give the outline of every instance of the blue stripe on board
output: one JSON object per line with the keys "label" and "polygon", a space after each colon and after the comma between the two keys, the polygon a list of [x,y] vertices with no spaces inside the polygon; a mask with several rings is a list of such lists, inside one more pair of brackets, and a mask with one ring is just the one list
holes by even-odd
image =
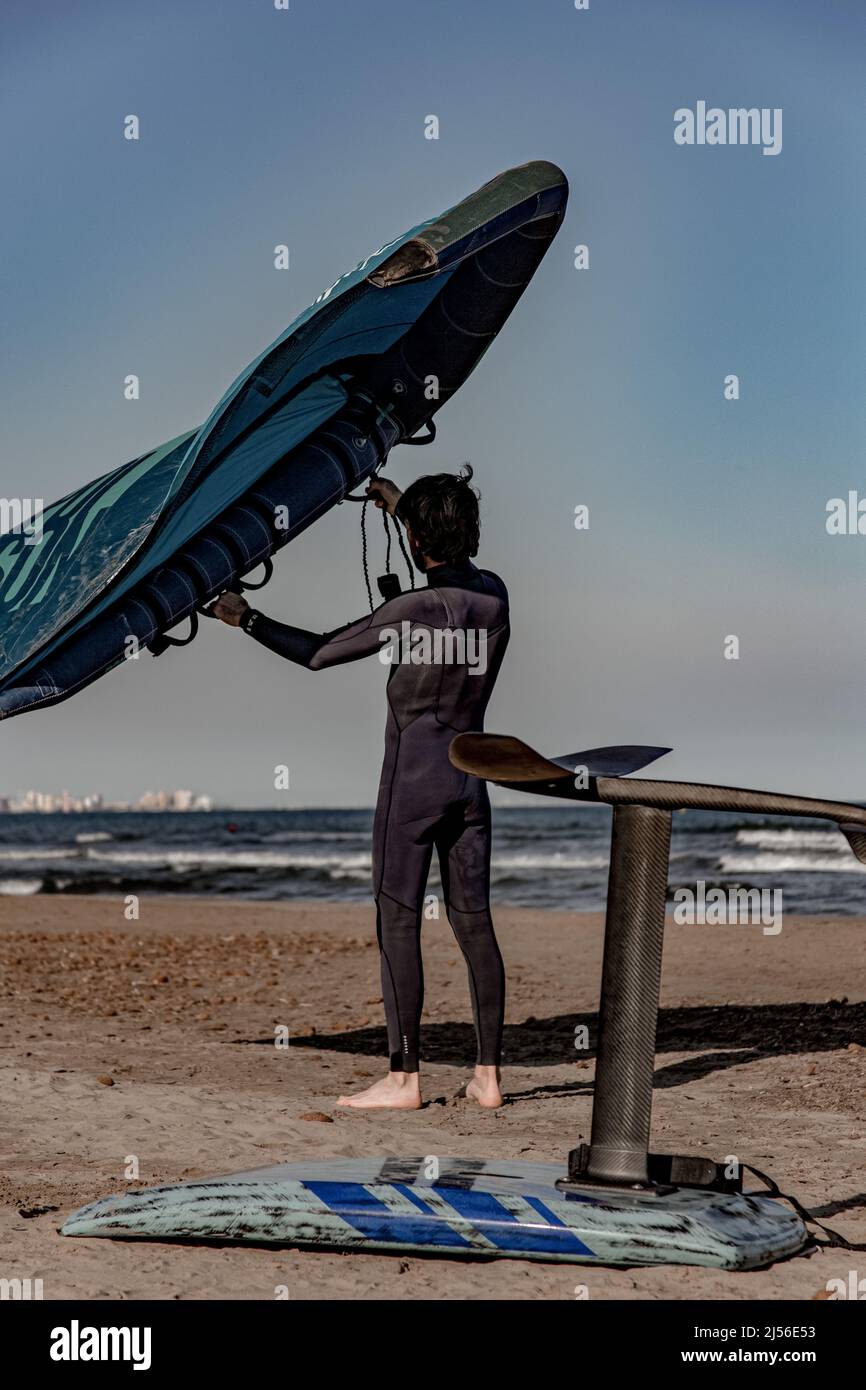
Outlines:
{"label": "blue stripe on board", "polygon": [[491,1193],[470,1189],[449,1188],[440,1189],[442,1197],[466,1219],[472,1222],[484,1236],[499,1248],[513,1250],[545,1251],[550,1253],[567,1252],[577,1254],[594,1254],[591,1250],[568,1228],[539,1204],[536,1209],[556,1223],[548,1232],[537,1226],[530,1228],[524,1224]]}
{"label": "blue stripe on board", "polygon": [[[396,1244],[426,1245],[464,1250],[472,1249],[471,1244],[439,1218],[430,1214],[416,1219],[409,1215],[397,1215],[361,1184],[336,1182],[305,1182],[304,1187],[316,1196],[329,1211],[343,1219],[368,1239]],[[401,1192],[407,1191],[399,1186]]]}
{"label": "blue stripe on board", "polygon": [[570,1228],[539,1198],[525,1195],[524,1200],[544,1218],[552,1224],[568,1232],[579,1248],[581,1253],[595,1255],[594,1251],[578,1238]]}

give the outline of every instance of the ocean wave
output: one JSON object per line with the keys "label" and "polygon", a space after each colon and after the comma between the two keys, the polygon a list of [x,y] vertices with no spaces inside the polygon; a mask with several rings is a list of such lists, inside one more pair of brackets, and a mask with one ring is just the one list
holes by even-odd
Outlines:
{"label": "ocean wave", "polygon": [[41,861],[39,862],[69,859],[73,859],[79,856],[79,851],[73,847],[65,848],[28,848],[23,846],[6,849],[0,849],[0,862]]}
{"label": "ocean wave", "polygon": [[114,837],[110,832],[98,831],[96,832],[83,832],[75,835],[75,843],[80,845],[92,843],[112,841]]}
{"label": "ocean wave", "polygon": [[561,852],[550,854],[527,853],[494,856],[492,863],[492,871],[533,870],[608,869],[608,858],[604,855],[578,855]]}
{"label": "ocean wave", "polygon": [[866,873],[866,866],[854,859],[853,855],[843,856],[824,856],[775,853],[752,855],[736,855],[722,856],[720,862],[721,872],[740,875],[745,874],[820,873]]}
{"label": "ocean wave", "polygon": [[737,832],[736,844],[753,845],[768,849],[828,849],[848,853],[848,846],[842,834],[837,831],[811,831],[792,828],[781,829],[762,828],[758,829],[742,829]]}
{"label": "ocean wave", "polygon": [[327,855],[279,853],[275,851],[233,849],[201,850],[191,849],[120,850],[87,850],[87,862],[125,866],[145,865],[154,868],[180,869],[207,867],[227,870],[246,869],[311,869],[325,871],[334,868],[357,869],[370,867],[370,853],[359,853],[355,855]]}
{"label": "ocean wave", "polygon": [[370,830],[346,831],[340,831],[336,832],[323,829],[306,831],[298,830],[280,831],[258,837],[260,843],[286,843],[310,841],[354,841],[369,842],[370,836]]}
{"label": "ocean wave", "polygon": [[22,879],[0,879],[0,896],[27,896],[39,893],[43,887],[43,881],[39,879]]}
{"label": "ocean wave", "polygon": [[[199,868],[225,869],[316,870],[333,875],[339,873],[351,874],[371,869],[370,851],[338,854],[295,853],[253,848],[197,849],[104,849],[87,847],[84,852],[88,863],[131,867],[142,866],[180,871]],[[584,855],[564,852],[542,853],[528,852],[496,855],[493,867],[495,872],[532,871],[562,871],[579,869],[606,870],[608,861],[604,854]]]}

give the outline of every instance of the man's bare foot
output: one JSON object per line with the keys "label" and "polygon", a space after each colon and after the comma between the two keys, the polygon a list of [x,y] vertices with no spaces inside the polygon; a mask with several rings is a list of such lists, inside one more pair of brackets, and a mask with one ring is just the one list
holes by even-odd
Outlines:
{"label": "man's bare foot", "polygon": [[481,1107],[493,1109],[501,1107],[504,1103],[500,1088],[501,1075],[498,1067],[492,1066],[476,1066],[474,1076],[464,1089],[465,1096],[476,1101]]}
{"label": "man's bare foot", "polygon": [[422,1105],[419,1073],[389,1072],[388,1076],[357,1094],[339,1097],[336,1105],[353,1108],[419,1109]]}

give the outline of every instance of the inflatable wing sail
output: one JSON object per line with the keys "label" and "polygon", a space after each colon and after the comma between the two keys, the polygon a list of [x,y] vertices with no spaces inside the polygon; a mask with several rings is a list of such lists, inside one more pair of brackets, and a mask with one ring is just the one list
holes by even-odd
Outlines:
{"label": "inflatable wing sail", "polygon": [[[503,173],[456,206],[391,242],[332,285],[235,381],[202,426],[122,466],[45,510],[40,537],[8,533],[0,539],[0,719],[60,701],[75,693],[144,645],[156,654],[178,641],[164,636],[172,627],[195,612],[264,562],[269,575],[270,556],[382,466],[391,447],[416,434],[467,378],[513,309],[560,226],[567,198],[566,178],[555,165],[537,161]],[[429,399],[431,378],[437,382],[436,400]]]}

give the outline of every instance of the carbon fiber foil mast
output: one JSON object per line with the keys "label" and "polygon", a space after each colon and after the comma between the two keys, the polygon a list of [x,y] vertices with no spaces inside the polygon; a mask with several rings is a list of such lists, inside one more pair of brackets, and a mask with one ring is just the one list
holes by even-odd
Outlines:
{"label": "carbon fiber foil mast", "polygon": [[661,972],[672,812],[639,806],[620,806],[614,810],[599,1018],[595,1090],[590,1146],[585,1175],[599,1181],[647,1185],[653,1078]]}

